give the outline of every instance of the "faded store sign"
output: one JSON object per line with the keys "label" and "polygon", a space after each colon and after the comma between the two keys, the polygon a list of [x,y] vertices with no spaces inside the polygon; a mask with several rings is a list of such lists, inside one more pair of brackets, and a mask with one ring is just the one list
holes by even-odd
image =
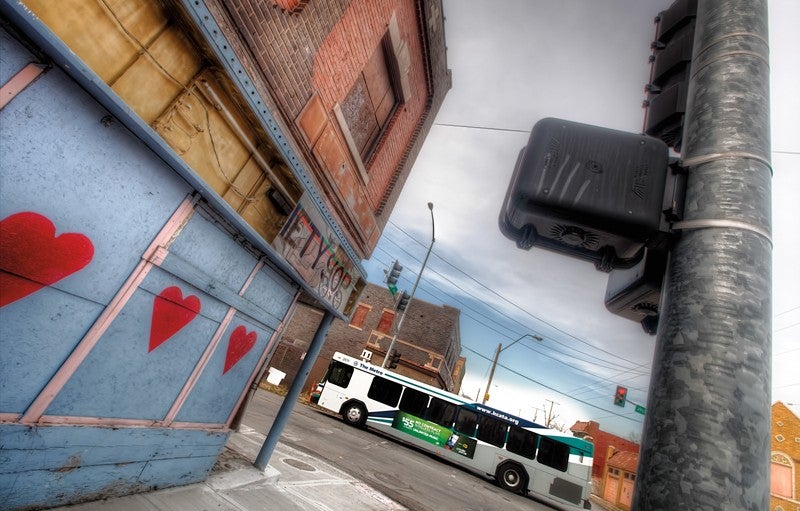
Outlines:
{"label": "faded store sign", "polygon": [[315,208],[306,206],[308,199],[304,194],[273,243],[275,247],[292,267],[298,271],[307,284],[315,288],[323,299],[343,314],[349,315],[352,304],[351,295],[357,294],[363,286],[364,277],[343,250],[341,250],[338,236],[329,228]]}

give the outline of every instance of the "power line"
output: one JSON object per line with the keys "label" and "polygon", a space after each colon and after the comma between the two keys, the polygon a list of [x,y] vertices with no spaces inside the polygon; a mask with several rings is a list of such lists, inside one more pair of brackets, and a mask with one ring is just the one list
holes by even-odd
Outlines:
{"label": "power line", "polygon": [[[619,364],[597,357],[590,360],[584,359],[550,347],[550,350],[568,357],[599,366],[607,369],[616,370],[624,369],[627,372],[635,371],[639,368],[628,368]],[[436,274],[461,291],[475,299],[491,309],[498,314],[528,330],[528,327],[505,313],[485,303],[468,291],[462,288],[447,277],[429,266],[427,272]],[[444,293],[451,299],[470,309],[492,323],[499,324],[496,320],[466,304],[458,298],[449,294],[434,284],[428,282],[429,285]],[[561,363],[578,371],[595,376],[595,375],[565,362],[540,351],[532,350],[544,356]],[[387,238],[391,243],[396,245],[399,249],[413,258],[415,257],[408,252],[400,245],[394,241]],[[483,326],[501,335],[509,337],[508,334],[503,334],[496,329],[490,327],[484,323]],[[570,347],[573,351],[590,356],[592,355]],[[379,247],[379,250],[392,257],[386,249]],[[554,343],[564,346],[564,344],[553,339]],[[639,376],[647,375],[647,372],[640,372]],[[611,365],[604,365],[597,362],[604,362]],[[468,317],[475,319],[468,314],[464,314]],[[436,256],[441,260],[445,260],[438,256]],[[385,263],[382,259],[380,262]]]}
{"label": "power line", "polygon": [[532,131],[530,129],[526,130],[522,130],[505,128],[490,127],[486,126],[464,125],[459,124],[437,123],[433,124],[437,126],[452,127],[468,129],[475,129],[495,131],[524,133],[528,134]]}
{"label": "power line", "polygon": [[[616,359],[622,360],[633,365],[633,369],[642,367],[642,365],[619,355],[593,345],[587,341],[576,336],[536,316],[479,281],[457,266],[435,253],[437,258],[503,301],[517,309],[533,319],[544,324],[569,337],[596,350],[612,356]],[[390,224],[418,244],[422,243],[393,222],[389,221]],[[519,325],[528,328],[516,320],[490,306],[489,307]],[[566,345],[558,340],[553,339],[554,342],[574,351],[581,353],[581,351]],[[386,239],[400,248],[405,251],[399,244],[387,237]],[[436,273],[452,283],[449,279],[437,272]],[[619,364],[616,364],[621,368],[629,369]]]}
{"label": "power line", "polygon": [[[605,381],[630,373],[639,368],[625,368],[627,367],[617,365],[617,367],[608,366],[598,363],[598,359],[588,360],[579,358],[564,352],[552,348],[548,348],[551,350],[566,356],[572,359],[577,359],[584,362],[590,363],[596,366],[618,371],[622,370],[623,371],[611,377],[578,387],[576,390],[594,385],[600,384]],[[443,290],[438,286],[429,281],[427,278],[423,278],[426,284],[427,291],[444,302],[445,300],[439,295],[431,291],[430,287],[431,287],[444,294],[445,298],[457,302],[462,305],[465,309],[462,310],[463,315],[476,321],[480,321],[468,313],[471,311],[476,312],[475,309],[458,298],[450,294]],[[543,352],[532,348],[524,343],[519,343],[528,348],[545,357],[560,363],[573,370],[587,375],[593,378],[598,378],[598,375],[569,363]],[[483,327],[488,329],[503,336],[508,336],[508,334],[501,332],[487,323],[481,323]],[[498,322],[494,319],[480,312],[477,313],[490,322],[497,324]],[[450,282],[447,278],[434,269],[428,267],[429,273],[434,273],[444,278]],[[381,247],[376,248],[390,257],[394,257],[385,248]],[[413,254],[408,253],[403,247],[392,241],[402,251],[411,257],[414,258]],[[385,265],[388,265],[387,261],[375,256],[375,260]],[[635,390],[642,392],[646,392],[645,390],[635,387],[629,385],[629,388]],[[495,311],[499,314],[513,321],[513,318],[509,318],[507,315],[500,311]],[[643,376],[648,373],[638,373],[631,376],[634,377]],[[618,379],[614,384],[621,383]],[[464,348],[474,351],[464,345]],[[596,390],[591,388],[590,387],[587,391]],[[470,292],[463,291],[468,294]],[[526,325],[520,325],[524,327]]]}
{"label": "power line", "polygon": [[[573,397],[566,393],[548,385],[540,382],[506,366],[498,363],[498,365],[522,378],[548,389],[561,395],[590,407],[595,408],[607,413],[611,413],[616,416],[641,424],[642,422],[633,418],[620,414],[614,412],[583,400]],[[464,346],[465,349],[472,352],[480,357],[490,361],[492,361],[490,358],[468,347]]]}

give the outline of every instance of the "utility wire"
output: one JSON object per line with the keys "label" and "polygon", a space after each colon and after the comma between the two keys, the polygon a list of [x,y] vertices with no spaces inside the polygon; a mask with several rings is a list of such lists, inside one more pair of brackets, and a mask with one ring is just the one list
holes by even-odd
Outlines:
{"label": "utility wire", "polygon": [[[642,422],[631,417],[619,414],[586,401],[574,397],[566,393],[555,388],[540,382],[530,377],[512,369],[504,365],[498,363],[497,365],[513,373],[522,378],[548,389],[572,400],[603,411],[607,413],[611,413],[616,416],[641,424]],[[465,349],[472,352],[480,357],[490,361],[493,361],[490,358],[468,347],[464,346]]]}
{"label": "utility wire", "polygon": [[[478,322],[478,320],[467,312],[476,310],[473,307],[465,303],[456,297],[443,290],[438,286],[432,283],[427,279],[423,277],[422,281],[426,286],[426,291],[437,297],[444,302],[441,295],[438,295],[430,290],[431,287],[444,294],[445,298],[458,302],[468,310],[462,310],[463,315]],[[604,381],[621,376],[634,371],[633,369],[622,366],[613,367],[604,365],[598,363],[597,359],[588,360],[579,358],[577,359],[607,369],[618,371],[622,368],[622,372],[605,379],[578,387],[579,390],[583,387],[590,387],[587,391],[595,390],[592,386],[600,384]],[[532,348],[524,343],[520,343],[525,347],[534,351],[545,357],[562,364],[580,373],[586,374],[592,378],[598,378],[598,375],[543,352]],[[508,335],[485,323],[480,323],[486,328],[506,337]],[[573,359],[577,357],[553,348],[549,349]],[[391,257],[393,256],[387,250],[382,247],[376,247],[382,252]],[[387,266],[388,262],[376,256],[375,260]],[[483,314],[479,313],[482,316],[493,323],[497,323],[496,320]],[[628,385],[629,389],[646,392],[644,389]],[[406,251],[398,245],[401,250],[413,258],[414,256]],[[441,276],[436,270],[432,270],[429,265],[428,270]],[[640,373],[631,377],[636,377],[645,375],[648,373]],[[474,351],[464,345],[463,347]],[[618,379],[613,385],[619,383]],[[507,316],[498,311],[502,315]]]}
{"label": "utility wire", "polygon": [[[568,357],[605,368],[617,371],[621,369],[628,371],[635,371],[637,368],[629,368],[601,358],[595,357],[590,360],[578,357],[551,347],[550,350]],[[436,274],[461,291],[474,298],[510,321],[514,322],[523,328],[528,329],[528,327],[513,318],[480,300],[468,291],[462,288],[448,278],[429,266],[428,271]],[[429,282],[430,285],[443,292],[451,299],[467,307],[476,312],[476,310],[459,299],[444,291],[436,285]],[[562,363],[576,370],[589,374],[588,371],[582,370],[559,359],[537,350],[532,350],[547,357]],[[497,324],[499,324],[496,320],[485,314],[477,312],[487,320]],[[414,256],[406,251],[403,247],[391,240],[401,251],[414,258]],[[574,348],[570,348],[575,352],[591,356]],[[382,247],[378,249],[390,256],[388,251]],[[565,345],[553,339],[555,343],[563,346]],[[640,376],[646,375],[646,372],[640,372]],[[605,365],[597,362],[603,362],[612,366]],[[496,332],[499,333],[496,329],[491,329]],[[385,261],[378,260],[385,264]],[[482,326],[487,326],[484,322]]]}
{"label": "utility wire", "polygon": [[531,132],[530,128],[529,130],[522,130],[505,128],[489,127],[485,126],[465,125],[458,124],[438,123],[434,123],[435,126],[451,127],[469,129],[489,130],[493,131],[512,132],[525,133],[527,134]]}
{"label": "utility wire", "polygon": [[[535,320],[542,323],[567,336],[591,348],[612,356],[616,359],[622,360],[633,365],[633,370],[642,367],[643,365],[593,345],[587,341],[576,336],[536,316],[520,306],[506,298],[473,277],[457,266],[435,253],[436,258],[445,263],[463,275],[502,300],[525,314]],[[420,241],[415,238],[403,229],[393,222],[389,221],[390,224],[418,244],[422,245]],[[553,339],[554,342],[561,345],[578,352],[581,352],[574,348],[565,345],[560,341]],[[506,314],[497,311],[521,326],[526,327]],[[387,236],[387,240],[404,250],[400,244],[399,244]],[[627,368],[619,364],[620,367]],[[448,278],[447,281],[452,283]],[[442,275],[437,272],[438,275]]]}

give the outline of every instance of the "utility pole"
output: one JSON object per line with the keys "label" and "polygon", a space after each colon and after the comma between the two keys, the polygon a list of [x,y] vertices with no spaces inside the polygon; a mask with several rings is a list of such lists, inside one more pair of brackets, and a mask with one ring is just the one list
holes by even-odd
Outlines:
{"label": "utility pole", "polygon": [[501,352],[515,344],[526,337],[530,337],[538,341],[542,341],[542,337],[537,335],[529,334],[525,334],[512,342],[503,348],[502,343],[498,344],[490,371],[489,377],[483,398],[481,402],[484,405],[489,398],[491,385],[497,364],[498,364],[499,356]]}
{"label": "utility pole", "polygon": [[690,509],[713,510],[761,510],[769,508],[771,353],[771,187],[767,0],[699,0],[681,160],[688,173],[684,219],[673,226],[683,232],[671,255],[662,294],[662,309],[653,362],[653,370],[632,508],[642,510]]}

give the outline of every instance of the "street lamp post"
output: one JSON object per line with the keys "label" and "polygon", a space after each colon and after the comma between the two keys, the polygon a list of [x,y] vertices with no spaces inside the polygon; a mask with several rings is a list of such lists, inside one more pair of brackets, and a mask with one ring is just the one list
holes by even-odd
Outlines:
{"label": "street lamp post", "polygon": [[509,348],[521,340],[526,337],[530,337],[538,341],[542,341],[544,339],[540,336],[531,334],[525,334],[504,347],[499,342],[490,371],[487,386],[481,403],[485,404],[489,397],[490,388],[499,357],[501,352]]}
{"label": "street lamp post", "polygon": [[381,367],[385,368],[389,361],[389,357],[393,350],[396,343],[397,337],[411,303],[432,250],[435,240],[435,227],[432,202],[428,202],[427,205],[430,211],[432,228],[431,241],[419,272],[413,287],[408,301],[405,308],[402,313],[395,330],[393,337],[384,357]]}

